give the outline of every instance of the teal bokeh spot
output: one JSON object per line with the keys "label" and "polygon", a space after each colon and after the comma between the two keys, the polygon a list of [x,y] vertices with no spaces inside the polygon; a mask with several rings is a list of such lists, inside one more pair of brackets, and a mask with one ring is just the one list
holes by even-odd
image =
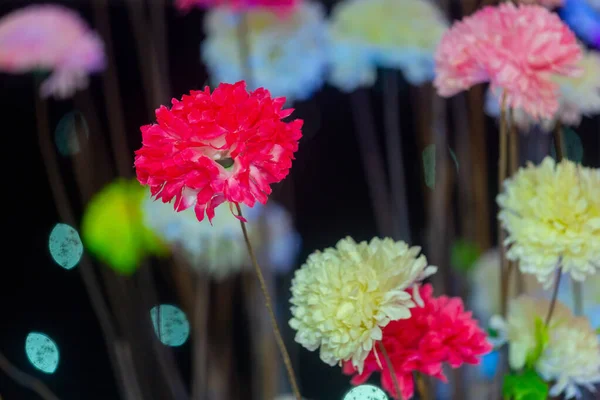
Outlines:
{"label": "teal bokeh spot", "polygon": [[45,373],[51,374],[55,372],[58,366],[60,356],[59,353],[58,347],[54,341],[44,334],[35,332],[30,332],[26,339],[25,348],[27,357],[34,367]]}
{"label": "teal bokeh spot", "polygon": [[78,111],[73,111],[63,116],[59,122],[55,130],[55,142],[59,152],[64,156],[70,156],[79,152],[81,148],[81,144],[80,141],[85,140],[89,137],[89,131],[87,123],[82,113]]}
{"label": "teal bokeh spot", "polygon": [[67,224],[58,223],[53,229],[50,235],[49,242],[49,250],[52,257],[57,264],[66,269],[71,269],[79,263],[83,253],[83,245],[77,231]]}
{"label": "teal bokeh spot", "polygon": [[362,385],[354,388],[349,391],[345,396],[343,400],[388,400],[388,398],[384,391],[380,388],[372,385]]}
{"label": "teal bokeh spot", "polygon": [[[153,307],[150,312],[151,317],[154,329],[161,342],[165,345],[175,347],[183,345],[188,339],[190,331],[190,326],[187,318],[184,312],[173,305],[164,304],[162,305]],[[160,332],[158,328],[160,325]]]}

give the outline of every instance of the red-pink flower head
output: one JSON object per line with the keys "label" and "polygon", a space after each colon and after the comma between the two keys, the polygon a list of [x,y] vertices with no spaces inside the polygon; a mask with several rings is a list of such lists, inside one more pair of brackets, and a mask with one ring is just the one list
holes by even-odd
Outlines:
{"label": "red-pink flower head", "polygon": [[576,65],[582,57],[582,50],[577,41],[575,36],[557,15],[540,6],[534,5],[515,5],[511,3],[504,3],[494,7],[489,6],[458,22],[444,35],[436,53],[436,77],[434,84],[441,96],[449,97],[478,83],[490,81],[493,91],[502,90],[506,95],[506,106],[510,108],[522,108],[535,118],[550,118],[558,110],[558,86],[550,80],[553,75],[576,76],[581,72]]}
{"label": "red-pink flower head", "polygon": [[287,176],[301,136],[302,120],[281,121],[292,113],[293,109],[282,109],[286,98],[272,98],[269,92],[263,88],[247,93],[245,81],[233,84],[221,83],[211,94],[209,86],[202,91],[191,91],[189,95],[184,95],[181,100],[173,99],[171,110],[164,106],[156,110],[157,124],[141,126],[143,143],[142,148],[136,151],[135,165],[139,182],[150,187],[152,195],[166,203],[175,198],[173,205],[177,212],[193,206],[198,220],[202,221],[205,213],[211,221],[214,216],[214,209],[223,202],[243,203],[252,208],[257,200],[264,205],[271,191],[270,184],[278,182]]}
{"label": "red-pink flower head", "polygon": [[277,12],[284,12],[295,6],[301,0],[176,0],[175,5],[180,11],[189,11],[192,7],[208,8],[220,6],[228,6],[237,9],[245,9],[258,7],[271,9]]}
{"label": "red-pink flower head", "polygon": [[[465,312],[462,299],[443,296],[434,299],[432,286],[428,284],[418,288],[423,305],[412,308],[410,318],[390,322],[383,330],[382,342],[390,358],[400,385],[402,398],[406,400],[412,398],[414,390],[413,373],[417,371],[440,379],[445,382],[446,378],[442,371],[442,364],[447,363],[455,369],[463,364],[478,364],[481,356],[491,351],[492,347],[486,338],[486,334],[478,325],[471,312]],[[355,374],[351,382],[355,385],[363,384],[374,371],[382,371],[381,381],[383,388],[389,392],[391,396],[398,398],[394,388],[391,372],[383,361],[382,355],[377,352],[376,345],[366,359],[363,374],[357,374],[350,363],[344,364],[343,370],[347,375]],[[412,289],[413,298],[420,302]]]}

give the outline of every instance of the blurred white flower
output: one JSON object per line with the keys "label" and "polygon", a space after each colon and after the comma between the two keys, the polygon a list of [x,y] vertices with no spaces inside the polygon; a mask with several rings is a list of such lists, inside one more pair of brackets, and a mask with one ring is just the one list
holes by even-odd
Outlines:
{"label": "blurred white flower", "polygon": [[[520,130],[527,132],[535,125],[539,125],[543,131],[550,132],[559,120],[563,125],[578,126],[581,122],[583,116],[590,116],[600,113],[600,52],[585,49],[584,56],[579,65],[585,73],[578,77],[557,77],[552,78],[560,87],[559,109],[554,118],[537,121],[521,109],[513,110],[514,121]],[[500,117],[500,94],[487,91],[485,103],[485,110],[488,115],[495,117]]]}
{"label": "blurred white flower", "polygon": [[303,100],[308,98],[323,85],[327,66],[327,29],[324,9],[320,4],[305,0],[283,17],[264,8],[249,9],[245,14],[249,52],[250,77],[245,76],[244,65],[240,52],[239,33],[241,19],[240,14],[227,7],[216,7],[207,12],[205,27],[207,36],[201,47],[202,59],[206,64],[214,82],[234,82],[245,79],[254,86],[248,89],[267,88],[276,97],[286,97],[288,101]]}
{"label": "blurred white flower", "polygon": [[375,79],[375,70],[377,66],[401,70],[409,83],[417,86],[434,78],[434,63],[433,54],[448,24],[441,11],[432,3],[427,0],[346,0],[334,6],[330,25],[331,49],[331,83],[347,93],[359,87],[372,85]]}
{"label": "blurred white flower", "polygon": [[[143,205],[147,223],[162,239],[176,250],[181,250],[192,267],[209,275],[218,280],[226,278],[251,265],[240,224],[228,207],[219,207],[215,209],[215,216],[211,224],[207,221],[198,222],[192,208],[176,213],[171,204],[154,201],[148,196]],[[285,273],[292,267],[300,247],[300,237],[293,227],[291,218],[284,208],[270,201],[265,207],[259,204],[251,208],[241,205],[242,213],[248,221],[247,226],[250,240],[262,265],[273,268],[279,273]]]}

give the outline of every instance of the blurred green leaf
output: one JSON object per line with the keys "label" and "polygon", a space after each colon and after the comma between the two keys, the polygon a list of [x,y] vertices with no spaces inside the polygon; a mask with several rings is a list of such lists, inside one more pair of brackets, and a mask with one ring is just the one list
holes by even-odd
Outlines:
{"label": "blurred green leaf", "polygon": [[509,374],[504,377],[502,392],[503,396],[507,399],[514,400],[547,400],[549,390],[547,384],[539,377],[535,371],[531,370],[525,370],[521,375],[513,374]]}
{"label": "blurred green leaf", "polygon": [[464,273],[470,272],[481,255],[481,250],[473,243],[463,239],[459,239],[454,242],[451,248],[451,266],[457,270]]}
{"label": "blurred green leaf", "polygon": [[599,336],[600,334],[600,327],[596,328],[596,332]]}
{"label": "blurred green leaf", "polygon": [[436,144],[431,144],[424,149],[422,156],[424,169],[425,185],[431,189],[434,189],[435,185],[436,169]]}
{"label": "blurred green leaf", "polygon": [[541,317],[535,317],[535,331],[534,335],[535,341],[535,347],[527,356],[526,360],[526,364],[528,368],[533,368],[536,363],[542,354],[549,340],[549,332],[548,328],[545,324]]}
{"label": "blurred green leaf", "polygon": [[[581,163],[583,159],[583,146],[580,138],[576,132],[571,129],[567,127],[563,127],[562,132],[563,139],[565,146],[565,158],[566,158],[576,163]],[[556,160],[556,152],[554,142],[552,139],[551,156]]]}
{"label": "blurred green leaf", "polygon": [[456,155],[453,150],[449,147],[448,148],[449,152],[451,157],[455,164],[457,172],[459,172],[459,163]]}

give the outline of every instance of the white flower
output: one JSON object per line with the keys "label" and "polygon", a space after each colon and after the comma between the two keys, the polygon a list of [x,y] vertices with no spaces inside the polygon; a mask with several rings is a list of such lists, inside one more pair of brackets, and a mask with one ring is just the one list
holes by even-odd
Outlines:
{"label": "white flower", "polygon": [[283,17],[263,8],[250,9],[245,13],[249,51],[250,77],[245,76],[244,63],[241,58],[238,32],[241,21],[239,14],[227,7],[216,7],[208,11],[205,22],[207,36],[201,47],[202,57],[208,68],[214,82],[234,82],[245,79],[254,86],[248,89],[267,88],[276,97],[286,97],[288,101],[303,100],[308,98],[323,85],[327,66],[327,29],[324,9],[320,4],[309,1],[303,1],[290,14]]}
{"label": "white flower", "polygon": [[[171,204],[153,200],[148,197],[143,204],[146,222],[162,239],[173,247],[182,251],[190,265],[195,269],[206,273],[216,279],[224,279],[251,265],[240,224],[227,207],[219,207],[215,209],[215,216],[211,224],[207,221],[198,222],[192,208],[176,213]],[[251,242],[262,264],[272,268],[281,273],[287,272],[293,264],[298,253],[300,242],[299,235],[294,231],[291,218],[283,208],[275,203],[269,202],[266,207],[258,204],[252,208],[241,205],[244,217],[248,220],[247,228]]]}

